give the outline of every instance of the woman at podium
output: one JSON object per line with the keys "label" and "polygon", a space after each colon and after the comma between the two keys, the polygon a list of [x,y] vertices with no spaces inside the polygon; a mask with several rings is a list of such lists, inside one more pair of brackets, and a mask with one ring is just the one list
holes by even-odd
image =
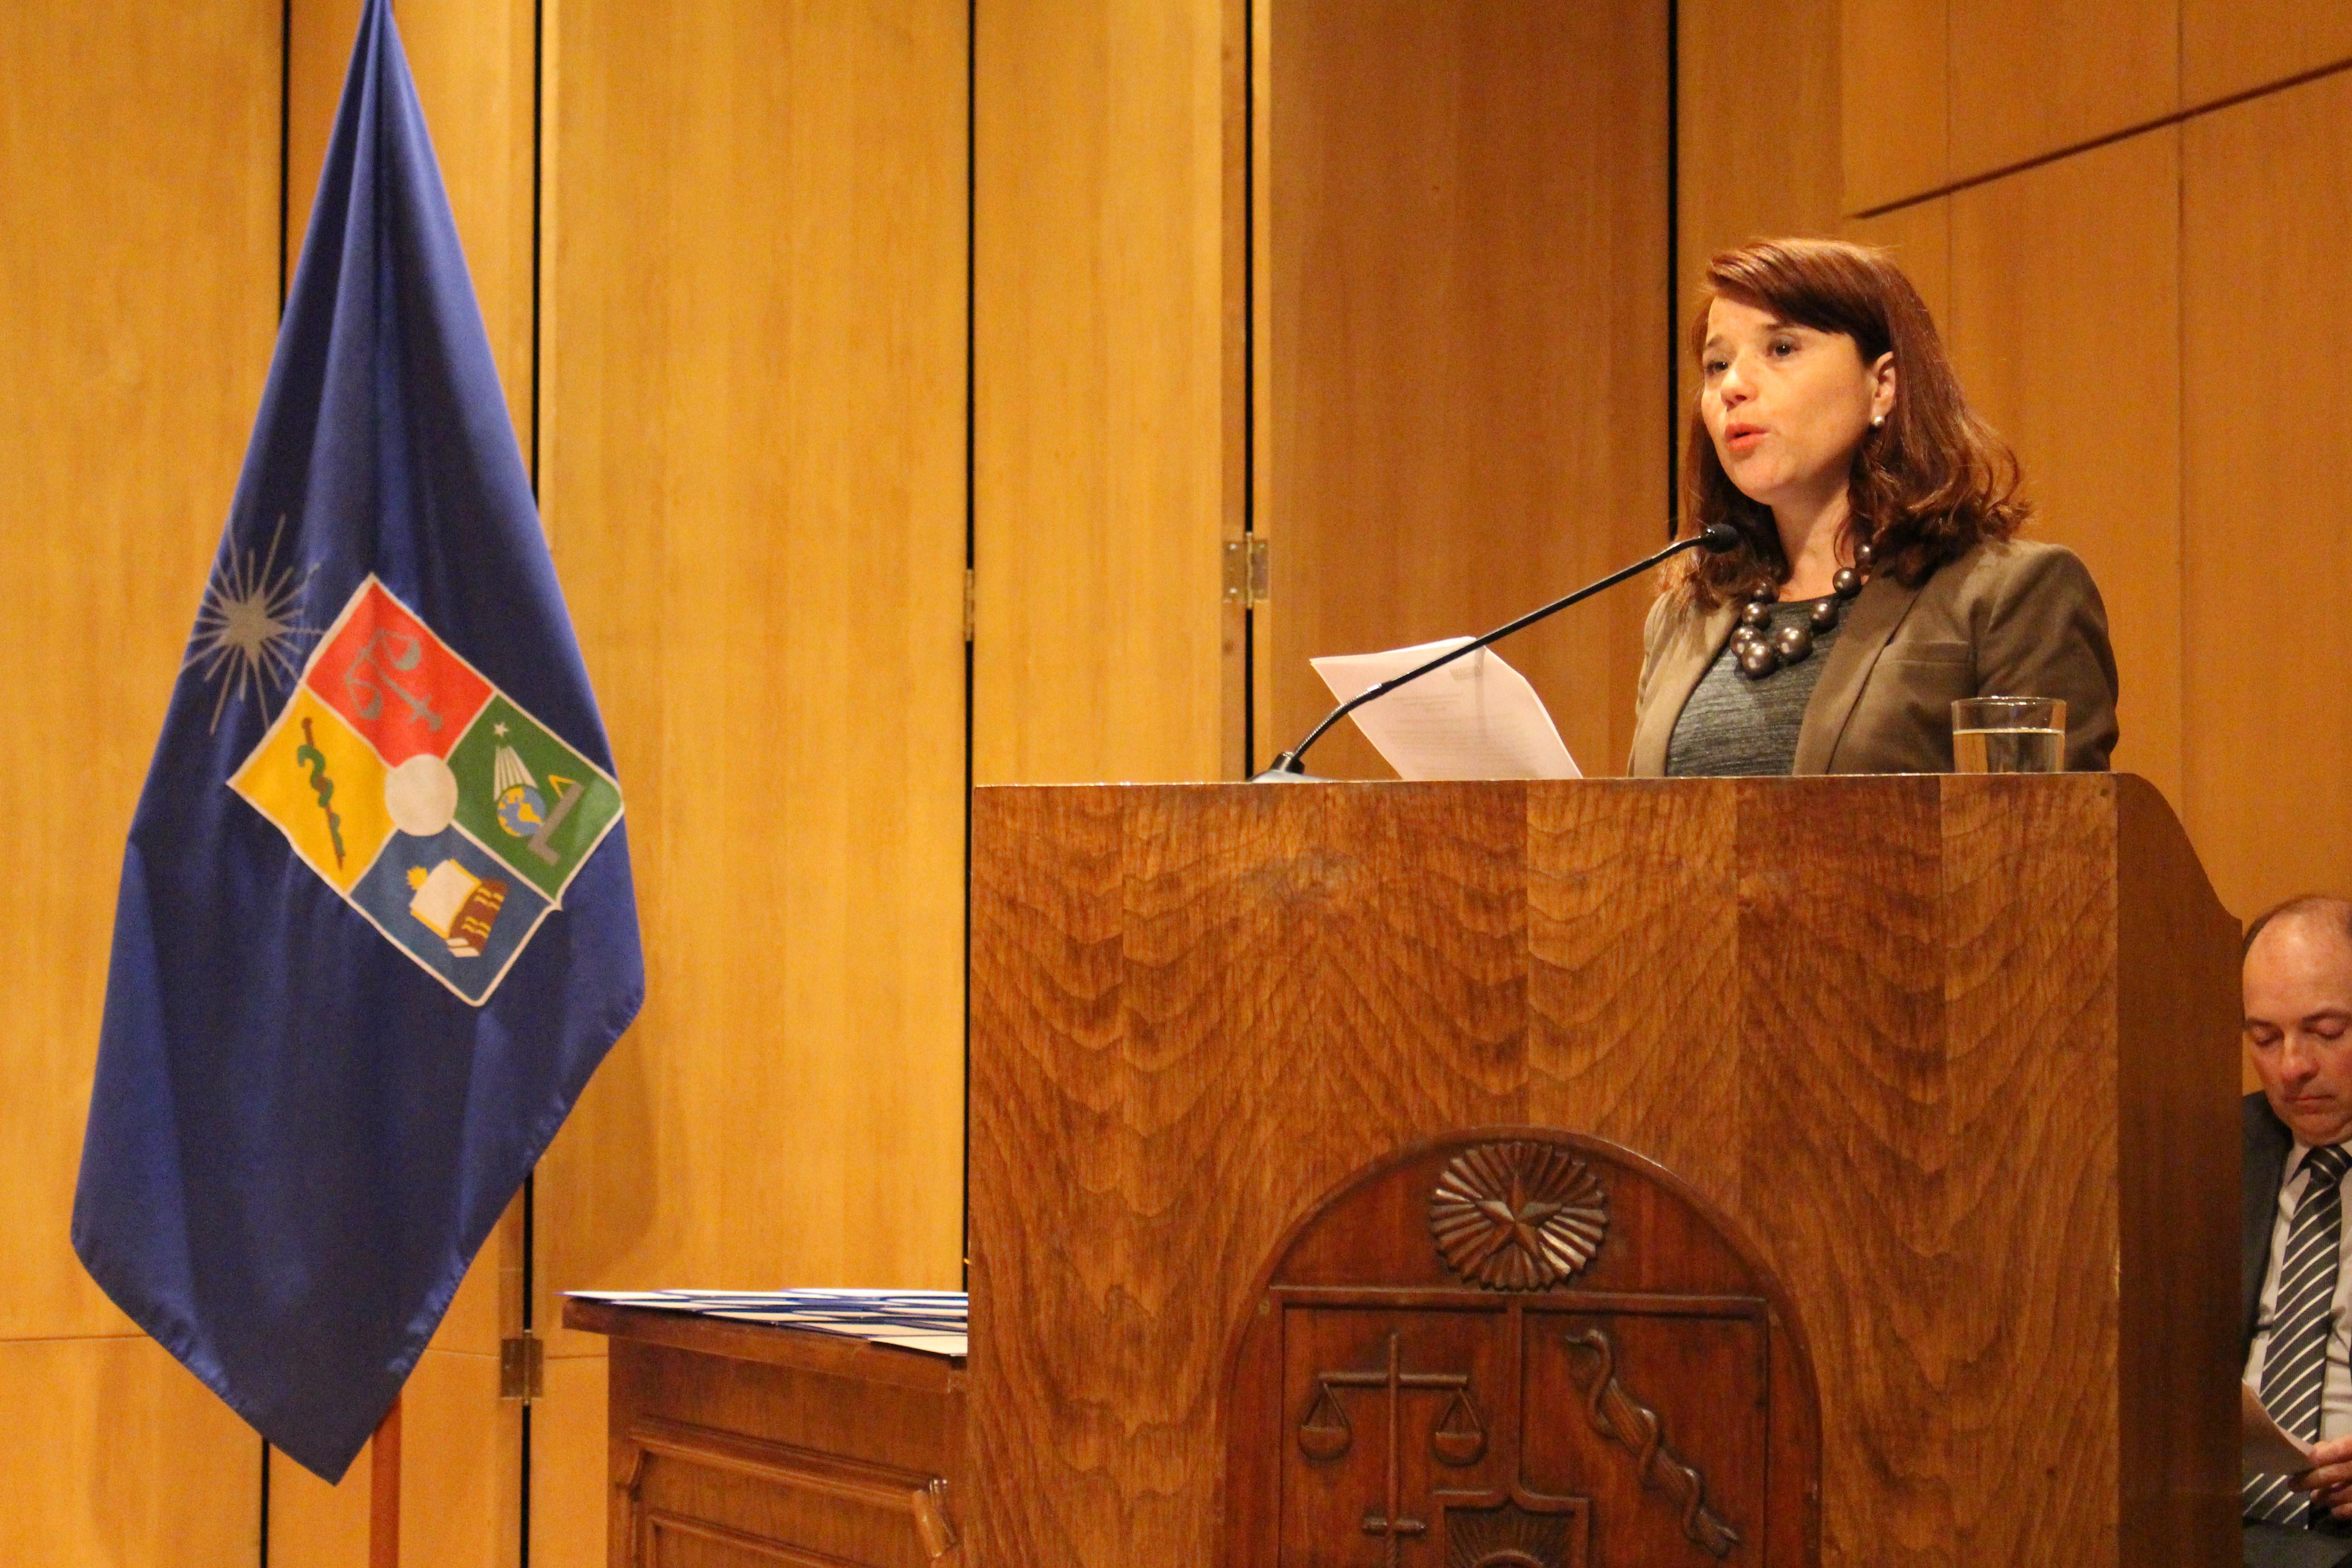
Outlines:
{"label": "woman at podium", "polygon": [[1686,530],[1727,522],[1743,538],[1737,550],[1681,556],[1648,617],[1630,771],[1634,776],[1935,772],[1952,770],[1951,701],[1990,693],[2059,698],[2066,701],[2065,768],[2104,770],[2116,740],[2116,674],[2101,598],[2084,565],[2064,547],[2018,538],[2030,515],[2012,451],[1969,406],[1920,295],[1884,250],[1838,241],[1791,239],[1758,243],[1714,257],[1691,340],[1701,379],[1686,446]]}

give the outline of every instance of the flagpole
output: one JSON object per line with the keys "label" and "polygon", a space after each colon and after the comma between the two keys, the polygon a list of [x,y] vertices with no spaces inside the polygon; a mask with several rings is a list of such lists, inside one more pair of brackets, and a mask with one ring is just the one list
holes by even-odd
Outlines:
{"label": "flagpole", "polygon": [[372,1436],[371,1497],[368,1568],[399,1568],[401,1452],[401,1400],[397,1394]]}

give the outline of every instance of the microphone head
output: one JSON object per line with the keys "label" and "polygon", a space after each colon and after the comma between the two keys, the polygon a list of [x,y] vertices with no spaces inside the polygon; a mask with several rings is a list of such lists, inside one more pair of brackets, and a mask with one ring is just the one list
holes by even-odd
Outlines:
{"label": "microphone head", "polygon": [[1727,523],[1715,522],[1706,526],[1696,537],[1701,547],[1710,553],[1718,554],[1727,552],[1739,547],[1743,541],[1738,531]]}

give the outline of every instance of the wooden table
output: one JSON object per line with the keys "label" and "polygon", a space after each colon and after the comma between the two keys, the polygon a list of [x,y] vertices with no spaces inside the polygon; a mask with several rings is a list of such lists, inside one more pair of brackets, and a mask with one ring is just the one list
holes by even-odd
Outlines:
{"label": "wooden table", "polygon": [[565,1325],[610,1336],[610,1568],[732,1568],[820,1562],[874,1568],[923,1568],[961,1562],[956,1501],[968,1485],[965,1363],[831,1334],[576,1300],[565,1303]]}

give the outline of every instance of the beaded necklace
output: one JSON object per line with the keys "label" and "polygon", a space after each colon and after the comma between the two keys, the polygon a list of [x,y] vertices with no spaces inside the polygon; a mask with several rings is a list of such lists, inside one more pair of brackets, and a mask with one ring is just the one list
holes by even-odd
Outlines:
{"label": "beaded necklace", "polygon": [[1853,567],[1840,567],[1832,579],[1832,594],[1812,603],[1806,623],[1793,623],[1768,634],[1773,606],[1780,602],[1778,584],[1767,583],[1753,593],[1741,610],[1739,623],[1732,632],[1730,647],[1743,674],[1750,679],[1764,679],[1785,666],[1801,661],[1811,653],[1815,636],[1838,626],[1845,604],[1858,595],[1868,575],[1875,555],[1869,544],[1856,546]]}

